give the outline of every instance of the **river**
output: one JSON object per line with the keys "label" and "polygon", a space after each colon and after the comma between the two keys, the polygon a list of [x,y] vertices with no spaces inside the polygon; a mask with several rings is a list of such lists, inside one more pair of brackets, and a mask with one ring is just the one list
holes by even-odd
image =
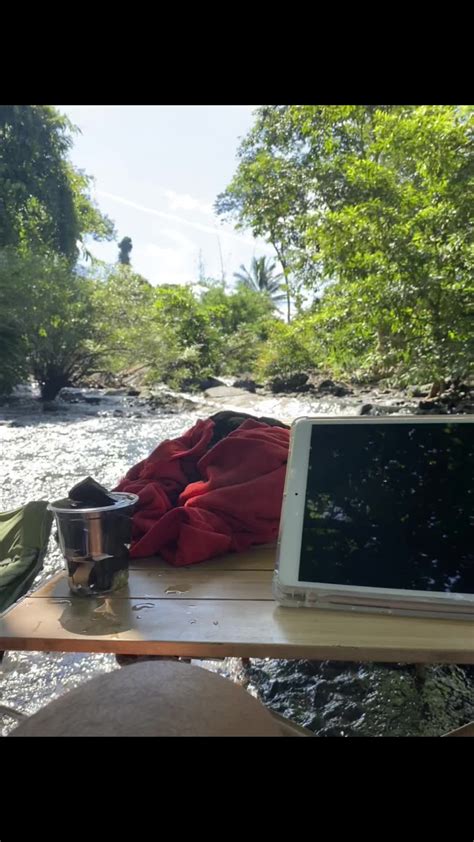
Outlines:
{"label": "river", "polygon": [[[129,467],[145,457],[161,440],[179,435],[202,417],[206,417],[219,409],[236,408],[252,413],[290,420],[304,414],[321,415],[357,414],[368,401],[383,411],[411,412],[417,404],[402,394],[368,391],[344,398],[304,396],[284,397],[234,392],[219,398],[176,397],[172,412],[166,405],[152,412],[144,399],[110,395],[100,390],[86,391],[70,394],[75,402],[56,401],[52,412],[46,412],[26,394],[0,407],[0,447],[2,455],[2,480],[0,490],[0,510],[8,510],[34,499],[62,498],[70,487],[88,475],[112,488]],[[420,670],[404,665],[319,663],[307,661],[252,660],[245,668],[236,658],[204,665],[246,685],[249,691],[279,712],[310,728],[319,736],[438,735],[474,718],[474,670],[465,667],[428,666]],[[20,713],[30,715],[53,699],[99,673],[119,668],[114,656],[53,653],[6,652],[0,670],[0,703],[19,715],[0,707],[1,734],[5,735],[18,723]],[[53,538],[38,583],[63,567],[63,560]]]}

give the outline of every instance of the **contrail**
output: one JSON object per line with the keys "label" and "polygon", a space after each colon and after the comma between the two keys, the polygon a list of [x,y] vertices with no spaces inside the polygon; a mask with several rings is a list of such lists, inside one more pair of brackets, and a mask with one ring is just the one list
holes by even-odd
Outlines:
{"label": "contrail", "polygon": [[145,213],[151,214],[176,223],[187,225],[203,232],[212,234],[221,233],[226,236],[234,239],[254,246],[257,241],[253,238],[251,239],[246,237],[216,226],[212,227],[188,220],[177,215],[139,204],[133,201],[117,195],[101,190],[97,190],[96,193],[101,196],[112,200]]}

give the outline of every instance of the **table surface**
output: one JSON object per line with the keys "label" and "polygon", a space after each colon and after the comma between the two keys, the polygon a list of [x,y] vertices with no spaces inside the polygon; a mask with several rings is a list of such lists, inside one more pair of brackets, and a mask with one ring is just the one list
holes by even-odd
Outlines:
{"label": "table surface", "polygon": [[0,650],[66,651],[145,655],[163,655],[199,658],[240,657],[304,658],[317,660],[372,661],[426,663],[474,663],[474,623],[464,620],[436,620],[314,609],[280,607],[273,601],[271,585],[275,556],[275,547],[261,547],[242,554],[233,554],[191,567],[175,569],[159,559],[136,560],[131,565],[129,587],[108,598],[74,597],[69,591],[66,575],[61,573],[9,609],[0,619]]}

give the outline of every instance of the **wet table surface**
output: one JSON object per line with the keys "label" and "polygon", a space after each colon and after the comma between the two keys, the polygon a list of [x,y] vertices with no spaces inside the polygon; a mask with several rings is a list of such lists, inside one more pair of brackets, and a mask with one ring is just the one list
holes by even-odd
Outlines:
{"label": "wet table surface", "polygon": [[66,651],[145,655],[149,654],[198,658],[243,657],[302,658],[326,660],[432,663],[474,663],[474,623],[464,620],[436,620],[314,609],[282,608],[273,601],[271,586],[276,548],[264,547],[241,554],[232,554],[188,568],[174,568],[159,559],[135,560],[131,566],[129,585],[111,597],[78,597],[70,594],[66,576],[62,573],[9,609],[0,619],[0,650]]}

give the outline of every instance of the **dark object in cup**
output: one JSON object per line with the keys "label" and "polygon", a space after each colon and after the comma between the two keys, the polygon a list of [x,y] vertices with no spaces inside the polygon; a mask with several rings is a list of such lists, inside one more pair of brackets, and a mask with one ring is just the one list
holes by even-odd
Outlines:
{"label": "dark object in cup", "polygon": [[86,595],[97,595],[109,593],[125,586],[128,581],[129,547],[131,540],[132,523],[131,518],[134,506],[138,499],[137,495],[114,492],[109,495],[113,501],[111,505],[96,507],[79,507],[68,498],[50,503],[48,508],[54,513],[57,526],[59,543],[67,564],[70,588],[75,593]]}
{"label": "dark object in cup", "polygon": [[81,508],[110,506],[115,504],[113,495],[103,486],[96,481],[91,477],[87,477],[86,479],[77,484],[68,492],[68,498]]}

